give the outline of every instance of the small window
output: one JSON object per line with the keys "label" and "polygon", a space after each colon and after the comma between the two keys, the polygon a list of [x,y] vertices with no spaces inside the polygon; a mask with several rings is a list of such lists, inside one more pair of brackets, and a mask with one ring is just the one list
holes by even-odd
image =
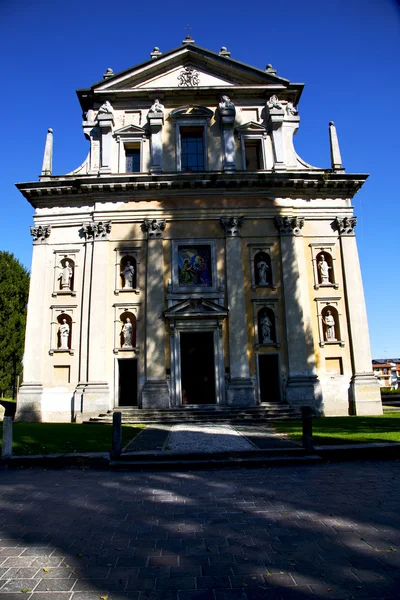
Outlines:
{"label": "small window", "polygon": [[126,148],[126,173],[133,173],[140,172],[140,147]]}
{"label": "small window", "polygon": [[253,171],[259,170],[263,168],[261,156],[261,140],[249,140],[244,142],[245,152],[245,158],[246,170]]}
{"label": "small window", "polygon": [[203,127],[190,127],[186,128],[181,128],[180,132],[181,142],[181,171],[186,172],[199,172],[204,171],[204,131]]}

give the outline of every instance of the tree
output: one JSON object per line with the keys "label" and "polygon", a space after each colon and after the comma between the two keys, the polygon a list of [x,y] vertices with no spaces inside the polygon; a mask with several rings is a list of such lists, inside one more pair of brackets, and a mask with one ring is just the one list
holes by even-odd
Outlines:
{"label": "tree", "polygon": [[29,288],[29,272],[10,252],[0,251],[0,396],[13,395],[16,377],[22,373],[22,360],[24,349],[24,343],[26,320],[26,312]]}

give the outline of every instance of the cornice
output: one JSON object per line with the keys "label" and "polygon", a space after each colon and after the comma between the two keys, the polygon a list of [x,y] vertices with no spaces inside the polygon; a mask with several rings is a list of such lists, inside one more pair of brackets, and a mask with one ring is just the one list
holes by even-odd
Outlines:
{"label": "cornice", "polygon": [[105,196],[120,199],[133,196],[139,198],[175,195],[182,193],[189,195],[193,192],[198,195],[199,191],[205,195],[224,192],[231,195],[262,194],[269,190],[274,193],[283,190],[287,196],[313,198],[322,197],[352,198],[362,186],[369,175],[337,173],[322,170],[309,172],[247,172],[225,173],[221,172],[193,173],[178,173],[174,172],[154,175],[145,173],[135,175],[129,174],[121,174],[102,176],[83,176],[50,177],[37,182],[15,184],[32,206],[52,204],[57,197],[57,202],[84,201],[85,198],[96,198],[103,199]]}

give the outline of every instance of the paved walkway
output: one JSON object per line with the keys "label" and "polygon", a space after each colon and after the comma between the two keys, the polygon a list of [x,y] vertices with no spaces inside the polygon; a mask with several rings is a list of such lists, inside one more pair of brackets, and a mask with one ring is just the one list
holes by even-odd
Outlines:
{"label": "paved walkway", "polygon": [[400,477],[398,461],[379,461],[277,468],[185,472],[123,473],[72,470],[56,471],[34,469],[0,471],[0,600],[7,600],[126,600],[219,600],[375,598],[381,600],[399,597],[400,573],[399,523],[400,507]]}

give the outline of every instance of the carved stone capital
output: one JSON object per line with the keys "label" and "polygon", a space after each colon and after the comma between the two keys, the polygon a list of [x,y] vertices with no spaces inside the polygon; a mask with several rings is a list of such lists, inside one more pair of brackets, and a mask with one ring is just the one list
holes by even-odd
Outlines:
{"label": "carved stone capital", "polygon": [[221,227],[224,229],[227,237],[240,237],[240,228],[244,221],[244,216],[241,217],[231,217],[227,218],[221,217],[220,222]]}
{"label": "carved stone capital", "polygon": [[36,227],[34,226],[30,227],[30,232],[33,237],[33,241],[36,242],[44,241],[50,236],[51,230],[51,226],[47,225],[41,226],[43,225],[40,225]]}
{"label": "carved stone capital", "polygon": [[275,217],[275,225],[279,231],[280,235],[300,235],[302,234],[301,230],[304,225],[304,218],[300,217],[292,217],[287,216],[283,217]]}
{"label": "carved stone capital", "polygon": [[357,223],[357,217],[343,217],[345,218],[336,217],[332,227],[337,231],[338,231],[339,235],[356,235],[354,230]]}
{"label": "carved stone capital", "polygon": [[111,231],[111,221],[106,222],[94,222],[83,225],[82,229],[86,240],[95,239],[105,239]]}
{"label": "carved stone capital", "polygon": [[141,226],[142,231],[148,235],[148,238],[162,238],[163,232],[166,226],[166,220],[157,220],[144,220]]}

